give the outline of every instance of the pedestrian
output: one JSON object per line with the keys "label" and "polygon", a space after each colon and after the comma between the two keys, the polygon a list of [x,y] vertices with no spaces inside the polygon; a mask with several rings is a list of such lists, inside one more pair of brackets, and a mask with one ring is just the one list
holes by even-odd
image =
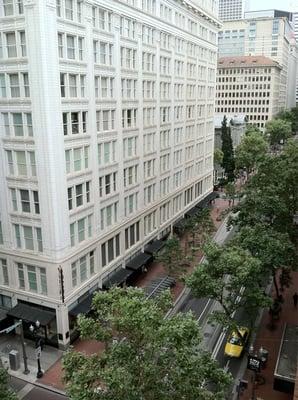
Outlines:
{"label": "pedestrian", "polygon": [[294,306],[297,307],[298,297],[298,295],[296,291],[293,296],[293,298]]}

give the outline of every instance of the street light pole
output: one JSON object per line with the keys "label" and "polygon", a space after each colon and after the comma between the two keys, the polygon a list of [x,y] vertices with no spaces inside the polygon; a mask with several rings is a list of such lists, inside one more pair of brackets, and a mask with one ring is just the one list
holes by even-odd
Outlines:
{"label": "street light pole", "polygon": [[28,374],[30,373],[30,369],[29,371],[27,361],[27,357],[24,340],[23,323],[22,319],[19,320],[20,326],[20,336],[22,348],[23,357],[24,365],[24,369],[23,373],[27,375]]}
{"label": "street light pole", "polygon": [[37,320],[35,323],[35,327],[32,325],[30,325],[29,330],[34,334],[35,340],[36,352],[37,366],[38,368],[37,375],[36,375],[38,379],[42,377],[43,376],[43,372],[41,368],[40,358],[41,354],[41,352],[42,338],[38,337],[37,332],[40,326],[40,322]]}

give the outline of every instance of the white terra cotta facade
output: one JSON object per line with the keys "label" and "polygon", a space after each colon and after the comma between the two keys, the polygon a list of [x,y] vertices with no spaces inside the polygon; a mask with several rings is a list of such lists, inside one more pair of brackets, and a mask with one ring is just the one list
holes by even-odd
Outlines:
{"label": "white terra cotta facade", "polygon": [[[189,2],[150,0],[121,1],[29,0],[2,0],[0,7],[0,165],[0,289],[2,306],[13,307],[20,301],[50,308],[56,312],[56,325],[60,347],[69,344],[69,325],[68,312],[85,296],[101,286],[105,277],[143,249],[148,242],[163,235],[188,210],[212,190],[215,86],[218,24],[216,2],[212,0]],[[59,266],[64,274],[64,300],[59,279]]]}

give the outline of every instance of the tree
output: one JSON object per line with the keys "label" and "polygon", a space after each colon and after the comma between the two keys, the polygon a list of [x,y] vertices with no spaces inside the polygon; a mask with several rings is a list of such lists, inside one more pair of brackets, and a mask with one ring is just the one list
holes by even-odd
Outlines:
{"label": "tree", "polygon": [[236,185],[231,182],[229,182],[225,187],[225,189],[226,193],[229,198],[229,206],[231,201],[234,206],[234,204],[236,193]]}
{"label": "tree", "polygon": [[217,362],[211,359],[211,356],[202,349],[198,323],[191,314],[178,314],[168,319],[163,318],[170,305],[170,296],[168,291],[156,299],[146,299],[142,290],[134,288],[115,288],[105,292],[100,292],[94,296],[93,303],[94,318],[79,316],[78,324],[82,337],[105,341],[105,350],[100,354],[88,355],[72,351],[67,352],[63,359],[64,376],[67,383],[67,392],[72,400],[117,400],[121,399],[134,400],[225,400],[225,392],[231,381],[230,375],[218,367]]}
{"label": "tree", "polygon": [[275,231],[270,225],[262,223],[258,223],[253,226],[246,226],[241,229],[234,240],[235,245],[241,246],[242,248],[247,250],[261,262],[265,276],[269,274],[272,275],[276,292],[276,297],[278,298],[280,294],[277,282],[277,273],[280,268],[290,269],[294,267],[295,257],[295,249],[288,234]]}
{"label": "tree", "polygon": [[[245,311],[245,315],[250,319],[251,324],[254,313],[258,308],[269,304],[268,298],[264,293],[262,285],[262,270],[260,261],[252,256],[249,252],[235,246],[220,246],[213,242],[209,242],[204,249],[206,261],[198,265],[192,274],[186,278],[186,284],[191,290],[194,296],[201,298],[207,297],[218,302],[222,306],[222,311],[218,311],[213,313],[212,317],[216,322],[229,329],[238,331],[239,337],[241,337],[237,324],[234,318],[235,313],[241,309]],[[242,287],[246,288],[241,296],[240,301],[235,301]]]}
{"label": "tree", "polygon": [[272,146],[274,146],[278,145],[281,141],[285,141],[287,139],[291,136],[292,129],[291,126],[291,122],[286,121],[281,119],[273,119],[266,124],[266,134],[268,137],[269,141]]}
{"label": "tree", "polygon": [[294,108],[281,111],[277,116],[277,118],[288,122],[291,123],[291,128],[293,133],[294,133],[298,131],[298,107],[294,107]]}
{"label": "tree", "polygon": [[0,396],[1,400],[17,400],[18,398],[16,394],[9,388],[9,375],[6,369],[1,366],[0,367]]}
{"label": "tree", "polygon": [[222,150],[221,150],[217,148],[217,149],[214,150],[214,165],[221,165],[223,161],[223,154]]}
{"label": "tree", "polygon": [[204,208],[199,212],[189,219],[188,226],[192,238],[191,243],[193,251],[198,249],[202,249],[206,241],[210,239],[210,235],[214,232],[215,228],[214,223],[211,217],[210,213],[210,209]]}
{"label": "tree", "polygon": [[173,236],[167,240],[164,247],[162,251],[157,254],[157,260],[162,263],[168,274],[169,275],[177,279],[181,279],[181,277],[186,271],[183,253],[179,239],[175,236]]}
{"label": "tree", "polygon": [[264,158],[268,150],[268,146],[261,132],[254,128],[247,131],[245,136],[242,139],[235,151],[235,162],[237,170],[245,169],[248,175],[255,169]]}
{"label": "tree", "polygon": [[243,200],[236,208],[238,214],[232,218],[235,224],[240,226],[251,225],[261,222],[271,225],[276,231],[288,233],[293,241],[295,239],[296,231],[293,222],[293,218],[298,209],[298,193],[297,189],[298,173],[298,142],[291,140],[286,145],[281,153],[277,155],[267,155],[263,161],[259,164],[257,173],[252,176],[246,187]]}
{"label": "tree", "polygon": [[230,181],[234,180],[234,174],[235,166],[234,155],[233,144],[231,136],[230,128],[227,125],[227,119],[225,115],[224,118],[222,122],[222,132],[221,136],[222,144],[222,151],[223,155],[222,166],[224,169],[227,176],[228,181]]}

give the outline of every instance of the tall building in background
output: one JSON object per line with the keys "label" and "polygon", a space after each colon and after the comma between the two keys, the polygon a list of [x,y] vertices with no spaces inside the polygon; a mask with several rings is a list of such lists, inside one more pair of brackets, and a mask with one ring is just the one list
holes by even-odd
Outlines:
{"label": "tall building in background", "polygon": [[244,14],[248,7],[248,0],[219,0],[219,19],[223,21],[234,20],[238,20],[243,18]]}
{"label": "tall building in background", "polygon": [[223,24],[222,30],[219,34],[219,57],[244,56],[265,56],[277,62],[282,68],[280,76],[279,110],[295,106],[295,91],[292,91],[296,84],[296,45],[293,41],[293,27],[289,20],[286,16],[276,17],[273,15],[280,15],[282,11],[269,10],[260,12],[259,11],[247,13],[251,18],[237,21],[228,21]]}
{"label": "tall building in background", "polygon": [[47,341],[63,347],[73,338],[74,316],[89,309],[91,294],[98,289],[121,283],[150,259],[143,249],[154,240],[163,238],[186,212],[212,191],[215,87],[217,60],[217,35],[219,24],[215,0],[202,0],[194,2],[117,0],[31,1],[11,0],[0,5],[1,62],[0,85],[0,301],[12,318],[40,319]]}
{"label": "tall building in background", "polygon": [[279,110],[279,102],[280,82],[281,66],[276,62],[264,56],[240,56],[236,57],[224,57],[219,59],[218,64],[217,85],[216,108],[217,116],[232,115],[245,115],[248,123],[256,125],[261,129],[265,129],[265,125]]}

